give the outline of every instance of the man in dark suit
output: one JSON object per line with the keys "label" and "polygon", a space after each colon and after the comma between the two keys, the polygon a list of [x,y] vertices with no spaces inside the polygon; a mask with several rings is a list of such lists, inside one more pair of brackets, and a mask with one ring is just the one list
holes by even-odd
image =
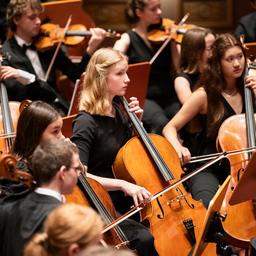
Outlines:
{"label": "man in dark suit", "polygon": [[36,148],[32,158],[32,166],[34,178],[37,182],[39,186],[35,191],[31,193],[25,198],[16,202],[7,204],[0,208],[0,256],[22,256],[24,244],[31,238],[33,234],[43,231],[43,224],[48,214],[63,203],[64,194],[71,194],[77,183],[78,176],[80,175],[81,165],[79,159],[78,150],[76,146],[69,141],[65,141],[56,139],[52,139],[44,142]]}
{"label": "man in dark suit", "polygon": [[15,33],[13,36],[3,44],[2,53],[6,55],[1,68],[0,66],[0,80],[4,80],[7,88],[8,96],[9,100],[16,101],[22,101],[26,99],[35,100],[43,100],[49,103],[54,103],[58,106],[65,112],[67,112],[69,105],[67,101],[56,85],[56,69],[60,70],[66,75],[74,82],[81,77],[79,76],[84,72],[90,58],[100,43],[104,40],[106,32],[102,29],[98,28],[91,29],[92,35],[89,41],[86,52],[78,65],[74,63],[67,57],[62,49],[59,50],[46,82],[45,83],[44,79],[56,49],[43,52],[37,51],[33,46],[33,39],[39,34],[41,23],[39,16],[43,9],[40,0],[10,0],[7,10],[7,21],[11,30]]}
{"label": "man in dark suit", "polygon": [[[238,26],[236,29],[235,34],[240,37],[243,33],[245,37],[244,40],[245,43],[256,42],[256,12],[254,12],[252,13],[247,15],[241,18]],[[250,3],[253,8],[256,9],[256,0],[250,0]]]}

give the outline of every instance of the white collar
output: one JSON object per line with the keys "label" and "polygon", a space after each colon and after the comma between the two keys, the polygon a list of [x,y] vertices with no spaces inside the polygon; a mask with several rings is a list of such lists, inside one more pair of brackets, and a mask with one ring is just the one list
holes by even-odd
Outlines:
{"label": "white collar", "polygon": [[24,44],[27,45],[27,46],[32,44],[32,40],[30,43],[28,43],[24,40],[15,34],[14,33],[14,38],[15,38],[17,42],[20,47],[23,47]]}
{"label": "white collar", "polygon": [[55,198],[61,202],[62,202],[62,195],[56,191],[50,189],[38,187],[38,188],[35,189],[35,192],[39,194],[51,196]]}

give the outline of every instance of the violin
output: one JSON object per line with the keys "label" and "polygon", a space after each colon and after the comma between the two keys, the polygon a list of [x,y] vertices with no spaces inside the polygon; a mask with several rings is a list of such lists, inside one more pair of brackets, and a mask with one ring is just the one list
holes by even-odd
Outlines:
{"label": "violin", "polygon": [[148,32],[147,34],[149,41],[153,42],[157,44],[164,42],[166,39],[166,38],[170,36],[170,32],[172,28],[177,28],[176,32],[172,35],[172,39],[174,39],[177,43],[181,43],[184,35],[188,29],[195,27],[195,25],[190,24],[176,25],[174,21],[169,19],[163,18],[165,19],[162,19],[161,23],[156,26],[152,27],[150,27]]}
{"label": "violin", "polygon": [[[59,25],[48,23],[42,24],[39,34],[36,39],[34,43],[35,47],[40,51],[46,51],[55,48],[59,42],[69,46],[73,46],[78,44],[82,42],[83,41],[85,36],[90,36],[93,34],[88,30],[87,30],[85,26],[81,24],[77,24],[69,26],[67,31],[66,31],[64,36],[63,34],[65,30],[64,28],[60,28]],[[106,35],[106,37],[115,39],[116,40],[120,38],[122,36],[118,33],[114,32],[112,32],[109,30]]]}

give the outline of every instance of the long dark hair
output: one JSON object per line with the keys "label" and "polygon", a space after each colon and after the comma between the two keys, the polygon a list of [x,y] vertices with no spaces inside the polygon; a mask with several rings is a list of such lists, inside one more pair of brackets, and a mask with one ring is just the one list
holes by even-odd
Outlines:
{"label": "long dark hair", "polygon": [[199,68],[197,64],[195,64],[195,62],[197,58],[201,58],[202,55],[205,50],[206,45],[205,44],[205,37],[209,34],[213,34],[213,32],[209,29],[200,27],[196,27],[190,29],[184,34],[181,45],[181,55],[180,55],[178,72],[185,72],[191,74],[199,72]]}
{"label": "long dark hair", "polygon": [[[224,78],[221,66],[221,59],[224,53],[229,49],[237,45],[242,50],[245,60],[246,58],[244,49],[239,39],[234,36],[230,34],[226,33],[218,36],[214,43],[212,47],[212,54],[208,61],[207,65],[202,74],[200,79],[195,87],[195,89],[202,87],[204,88],[207,94],[207,111],[206,134],[207,138],[215,138],[217,131],[216,127],[219,127],[221,121],[224,115],[224,107],[221,100],[221,95],[223,90],[226,86],[226,81]],[[236,87],[238,91],[244,100],[243,79],[243,75],[237,79],[236,83]]]}
{"label": "long dark hair", "polygon": [[12,147],[11,152],[14,155],[19,159],[29,161],[35,149],[40,142],[43,133],[49,124],[50,124],[57,120],[59,116],[59,114],[56,109],[44,102],[40,101],[33,101],[30,105],[23,110],[20,115],[17,126],[16,138]]}

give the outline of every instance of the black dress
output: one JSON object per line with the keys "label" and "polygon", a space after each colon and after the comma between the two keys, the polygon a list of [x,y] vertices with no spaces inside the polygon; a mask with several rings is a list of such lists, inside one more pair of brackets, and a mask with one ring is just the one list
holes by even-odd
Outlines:
{"label": "black dress", "polygon": [[[197,135],[197,133],[191,133],[188,129],[188,124],[181,129],[179,133],[181,138],[183,141],[183,146],[189,149],[190,152],[192,152],[193,147],[195,138]],[[201,72],[200,74],[199,72],[194,74],[183,73],[179,73],[176,77],[182,77],[186,79],[189,83],[191,92],[193,92],[196,84],[200,77]]]}
{"label": "black dress", "polygon": [[[208,167],[194,176],[190,178],[190,186],[192,197],[196,200],[202,199],[205,207],[207,208],[211,200],[217,191],[219,187],[225,180],[229,174],[227,169],[218,162]],[[216,137],[210,140],[206,138],[205,133],[205,127],[203,127],[203,130],[196,139],[195,146],[195,155],[205,155],[210,154],[217,153],[216,144],[217,134],[219,127],[216,130]],[[220,125],[228,118],[236,114],[232,107],[229,104],[222,95],[221,98],[224,108],[224,116],[222,120]],[[195,168],[201,167],[202,163],[195,165]],[[243,105],[242,113],[246,112],[245,111],[245,107]],[[204,120],[206,119],[206,115],[201,116]],[[205,121],[202,123],[206,124]]]}
{"label": "black dress", "polygon": [[[143,119],[143,123],[147,126],[152,127],[150,131],[161,135],[164,127],[172,117],[176,114],[179,109],[179,102],[176,93],[174,89],[174,82],[171,76],[172,58],[170,42],[163,50],[155,60],[151,66],[147,94],[145,103],[143,107],[144,111]],[[148,47],[140,36],[135,32],[129,29],[127,32],[130,38],[130,45],[126,53],[129,57],[129,64],[139,63],[144,62],[149,62],[161,46],[161,44],[156,44],[153,51]]]}
{"label": "black dress", "polygon": [[[79,153],[81,162],[88,167],[88,172],[101,177],[114,178],[112,171],[112,165],[118,151],[132,136],[132,128],[127,118],[123,113],[117,103],[113,103],[113,105],[116,110],[116,118],[106,116],[92,115],[84,111],[80,111],[73,121],[73,132],[71,137],[71,141],[76,144],[79,149]],[[138,251],[139,255],[156,255],[156,254],[153,244],[154,239],[152,235],[146,227],[136,221],[129,219],[124,220],[119,225],[127,237],[130,242],[130,248]],[[131,197],[126,197],[122,191],[110,191],[109,193],[113,201],[118,216],[119,216],[127,212],[133,204]]]}

